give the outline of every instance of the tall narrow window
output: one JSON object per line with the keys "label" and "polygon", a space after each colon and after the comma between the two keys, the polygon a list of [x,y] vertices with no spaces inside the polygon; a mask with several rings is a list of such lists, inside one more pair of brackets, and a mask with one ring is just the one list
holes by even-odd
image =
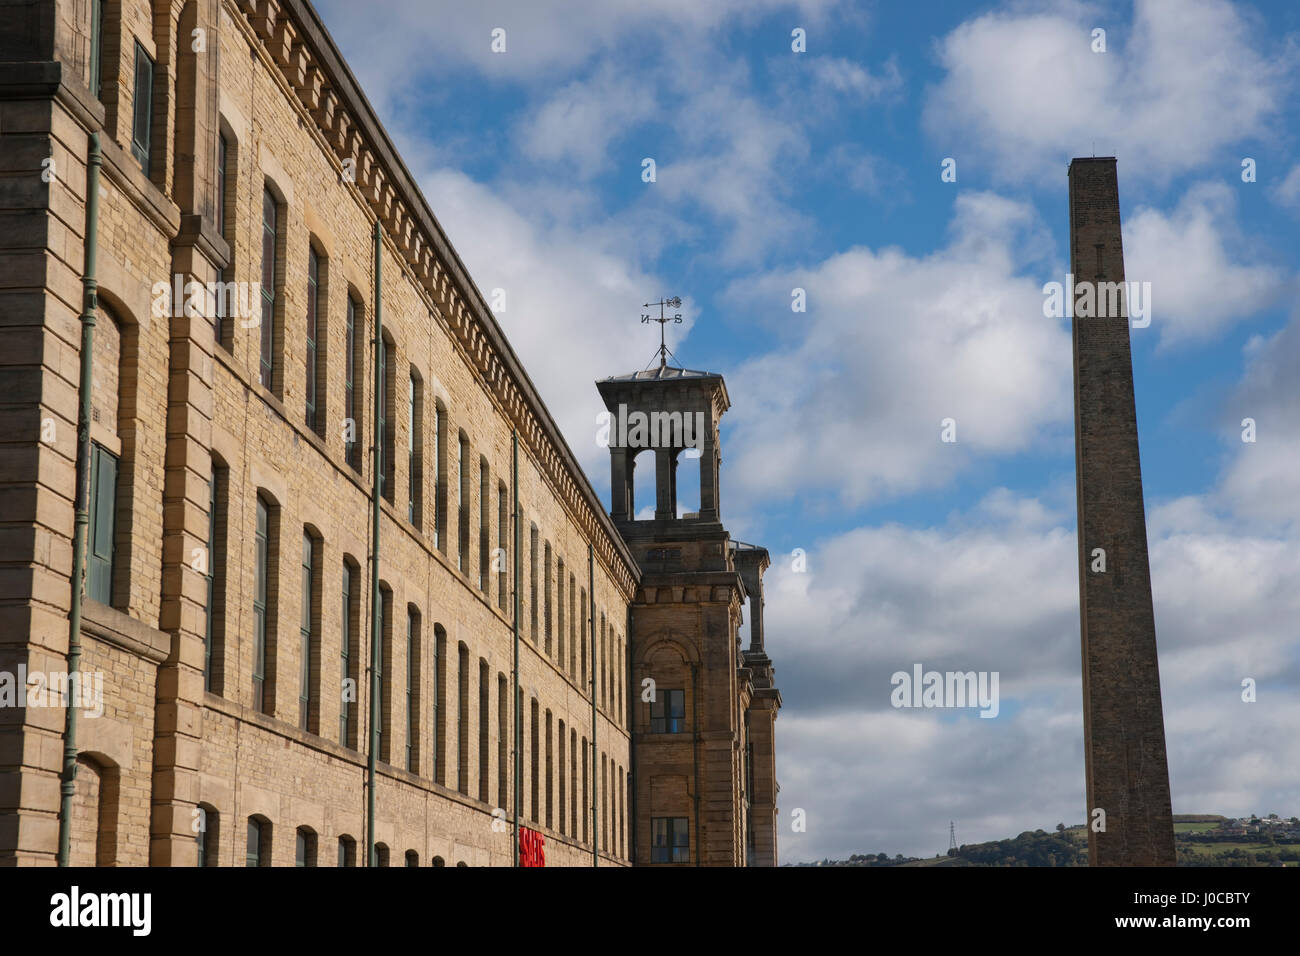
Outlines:
{"label": "tall narrow window", "polygon": [[316,833],[307,827],[299,827],[296,833],[296,844],[295,867],[315,867],[317,863],[317,842]]}
{"label": "tall narrow window", "polygon": [[318,639],[321,603],[321,569],[319,565],[320,548],[314,537],[304,530],[302,560],[302,606],[300,616],[300,674],[299,727],[314,734],[319,732],[320,643]]}
{"label": "tall narrow window", "polygon": [[277,255],[277,226],[278,212],[275,196],[268,187],[263,189],[261,296],[259,381],[264,388],[272,389],[274,381],[274,351],[275,297],[278,268]]}
{"label": "tall narrow window", "polygon": [[554,788],[554,770],[552,746],[553,718],[552,711],[548,708],[545,714],[545,773],[546,777],[545,788],[545,825],[549,828],[553,828]]}
{"label": "tall narrow window", "polygon": [[479,589],[486,594],[489,588],[490,536],[490,480],[488,464],[485,458],[480,457],[479,536]]}
{"label": "tall narrow window", "polygon": [[570,730],[570,809],[571,817],[569,834],[576,839],[578,834],[578,818],[579,814],[578,793],[578,744],[576,730]]}
{"label": "tall narrow window", "polygon": [[688,818],[680,817],[667,818],[658,816],[651,821],[652,846],[651,863],[688,863],[690,858]]}
{"label": "tall narrow window", "polygon": [[253,608],[254,624],[253,674],[253,706],[256,711],[265,712],[265,687],[267,656],[267,627],[269,524],[268,507],[262,498],[258,497],[256,507],[254,586]]}
{"label": "tall narrow window", "polygon": [[543,578],[542,582],[544,609],[544,643],[545,651],[548,656],[552,655],[552,625],[553,621],[552,612],[552,554],[550,542],[546,541],[544,545]]}
{"label": "tall narrow window", "polygon": [[360,359],[360,351],[357,347],[359,309],[355,299],[349,294],[347,301],[345,329],[344,411],[345,419],[345,457],[348,464],[360,472],[360,424],[358,418],[357,392],[360,384],[360,377],[357,373]]}
{"label": "tall narrow window", "polygon": [[457,789],[465,795],[469,795],[469,725],[470,719],[469,706],[469,656],[467,647],[462,641],[458,648],[458,732],[457,736],[458,744]]}
{"label": "tall narrow window", "polygon": [[569,616],[570,620],[569,629],[570,637],[569,648],[568,671],[571,677],[576,677],[577,673],[576,666],[577,640],[577,614],[582,613],[579,607],[576,614],[574,604],[577,592],[576,587],[576,580],[572,571],[569,576]]}
{"label": "tall narrow window", "polygon": [[538,702],[534,697],[530,704],[530,723],[529,727],[530,759],[530,818],[534,824],[539,822],[539,764],[541,757],[540,746],[539,707]]}
{"label": "tall narrow window", "polygon": [[591,806],[589,797],[588,782],[589,778],[588,761],[590,749],[585,735],[582,739],[581,753],[582,775],[582,803],[581,807],[582,827],[582,842],[587,843],[590,839],[589,826],[591,818],[590,810]]}
{"label": "tall narrow window", "polygon": [[433,459],[435,471],[434,492],[434,530],[435,546],[445,554],[447,547],[447,516],[448,512],[447,467],[446,459],[447,451],[446,429],[447,425],[447,417],[445,407],[439,401],[435,407],[435,421]]}
{"label": "tall narrow window", "polygon": [[510,736],[509,723],[510,719],[508,687],[508,681],[504,674],[498,673],[498,758],[498,788],[497,805],[503,809],[509,807],[508,800],[510,774],[508,770],[508,747]]}
{"label": "tall narrow window", "polygon": [[92,0],[91,5],[89,76],[89,89],[96,99],[102,98],[102,73],[105,15],[105,0]]}
{"label": "tall narrow window", "polygon": [[268,867],[272,865],[271,856],[271,849],[272,825],[264,818],[257,816],[248,817],[246,852],[246,866],[251,867]]}
{"label": "tall narrow window", "polygon": [[532,641],[536,645],[538,638],[538,620],[539,616],[538,605],[538,530],[534,523],[530,528],[529,581],[530,596],[529,600],[530,608],[530,632]]}
{"label": "tall narrow window", "polygon": [[561,834],[565,834],[567,829],[566,797],[567,793],[566,780],[566,727],[564,719],[559,719],[557,727],[557,760],[556,764],[558,773],[558,829]]}
{"label": "tall narrow window", "polygon": [[445,629],[439,624],[435,624],[435,631],[433,667],[433,681],[431,707],[431,723],[433,738],[431,758],[433,762],[431,777],[435,782],[446,785],[446,741],[445,724],[447,717],[445,704],[445,696],[447,641]]}
{"label": "tall narrow window", "polygon": [[421,384],[418,376],[413,371],[408,382],[408,521],[417,527],[422,527],[423,476],[422,447],[423,415],[423,400]]}
{"label": "tall narrow window", "polygon": [[458,526],[459,559],[458,566],[461,572],[468,575],[469,571],[470,527],[470,500],[469,443],[466,434],[462,431],[459,436],[458,449]]}
{"label": "tall narrow window", "polygon": [[381,396],[379,406],[379,459],[380,492],[391,504],[395,492],[393,478],[393,403],[390,388],[390,363],[393,358],[393,350],[386,338],[381,337],[379,351],[379,395]]}
{"label": "tall narrow window", "polygon": [[[227,215],[226,206],[229,198],[227,181],[229,160],[229,141],[224,132],[219,132],[218,139],[216,174],[217,195],[216,202],[216,225],[218,233],[228,242],[233,260],[234,246],[227,228]],[[227,341],[224,320],[227,312],[228,298],[223,289],[216,299],[214,314],[214,337],[217,344],[225,345]],[[218,280],[224,285],[227,280],[231,269],[227,266],[220,269],[218,273]]]}
{"label": "tall narrow window", "polygon": [[217,867],[219,860],[219,812],[209,804],[200,804],[199,808],[201,812],[199,820],[200,826],[196,837],[198,854],[197,867]]}
{"label": "tall narrow window", "polygon": [[684,732],[684,690],[676,689],[659,689],[650,704],[650,733],[676,733]]}
{"label": "tall narrow window", "polygon": [[339,838],[338,844],[337,863],[337,867],[356,867],[356,843],[354,839],[348,835],[344,835]]}
{"label": "tall narrow window", "polygon": [[501,565],[498,571],[498,604],[502,611],[507,611],[509,573],[508,572],[509,563],[506,559],[509,553],[507,545],[508,536],[510,532],[510,522],[508,493],[504,483],[500,483],[498,489],[498,547],[501,560]]}
{"label": "tall narrow window", "polygon": [[306,351],[305,408],[305,425],[318,433],[323,423],[318,414],[318,353],[318,318],[321,310],[320,259],[314,248],[308,247],[308,269],[306,303],[307,312],[305,346]]}
{"label": "tall narrow window", "polygon": [[478,799],[486,803],[489,798],[490,759],[489,754],[491,677],[489,666],[485,659],[479,658],[479,695],[478,758]]}
{"label": "tall narrow window", "polygon": [[412,773],[419,773],[419,720],[420,700],[419,696],[421,659],[420,634],[420,613],[412,606],[408,606],[407,623],[407,658],[406,717],[406,769]]}
{"label": "tall narrow window", "polygon": [[154,74],[154,63],[141,45],[136,40],[134,72],[135,79],[131,149],[133,155],[141,165],[146,175],[150,173],[151,134]]}
{"label": "tall narrow window", "polygon": [[556,658],[562,671],[565,665],[565,563],[560,557],[557,561],[556,586]]}
{"label": "tall narrow window", "polygon": [[119,459],[97,443],[91,443],[91,459],[88,554],[85,596],[105,604],[111,604],[114,558],[115,517],[117,506],[117,487]]}
{"label": "tall narrow window", "polygon": [[588,605],[586,592],[584,587],[580,592],[581,598],[580,604],[581,638],[580,650],[581,654],[581,680],[584,694],[591,689],[587,687],[588,673],[588,637],[587,633],[588,621]]}
{"label": "tall narrow window", "polygon": [[393,671],[392,660],[392,591],[386,584],[380,583],[380,652],[377,656],[378,695],[377,708],[380,718],[376,725],[378,759],[391,764],[391,741],[393,734],[391,711],[392,697],[390,685]]}
{"label": "tall narrow window", "polygon": [[342,621],[340,651],[340,745],[356,749],[355,738],[358,676],[355,671],[358,665],[354,643],[359,639],[359,570],[354,571],[353,565],[345,558],[343,566],[342,583]]}

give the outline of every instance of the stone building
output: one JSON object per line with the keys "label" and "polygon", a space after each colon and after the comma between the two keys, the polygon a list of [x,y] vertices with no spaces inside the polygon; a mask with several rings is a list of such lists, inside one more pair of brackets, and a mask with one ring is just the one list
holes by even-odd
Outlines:
{"label": "stone building", "polygon": [[[80,672],[102,676],[102,715],[78,718],[70,861],[104,865],[365,865],[373,636],[377,631],[375,841],[379,865],[510,865],[512,819],[545,835],[547,865],[650,863],[654,827],[681,844],[674,819],[690,818],[693,837],[672,863],[775,862],[775,782],[771,720],[779,703],[761,642],[761,576],[767,553],[731,543],[717,519],[717,418],[727,401],[720,376],[690,382],[689,401],[712,402],[710,502],[697,518],[635,523],[616,505],[608,515],[315,12],[304,0],[0,0],[0,312],[5,346],[0,386],[0,864],[53,864],[57,856],[66,711],[31,697],[6,702],[4,677],[67,674],[89,160],[97,133],[100,153],[87,545]],[[671,776],[633,672],[657,667],[671,645],[699,679],[659,681],[698,696],[697,769],[687,793]],[[746,595],[753,610],[751,649],[739,651],[735,635]],[[655,564],[652,545],[689,551],[679,565]],[[370,533],[374,488],[379,488],[378,550]],[[636,651],[636,633],[670,636]]]}

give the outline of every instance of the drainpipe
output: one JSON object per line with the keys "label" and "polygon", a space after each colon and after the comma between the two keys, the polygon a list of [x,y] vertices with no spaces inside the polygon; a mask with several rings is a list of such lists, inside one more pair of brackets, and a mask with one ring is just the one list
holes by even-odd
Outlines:
{"label": "drainpipe", "polygon": [[592,803],[591,807],[592,825],[592,865],[597,868],[599,845],[598,811],[599,790],[595,780],[597,749],[596,737],[597,731],[597,721],[596,676],[597,670],[596,647],[594,586],[594,547],[589,543],[589,619],[591,674],[591,752],[592,778]]}
{"label": "drainpipe", "polygon": [[519,689],[520,607],[520,562],[521,542],[520,511],[518,499],[518,442],[517,429],[512,429],[512,491],[514,532],[513,537],[513,644],[514,661],[512,674],[513,684],[514,736],[513,770],[514,782],[513,807],[513,847],[512,866],[519,867],[520,794],[522,789],[522,767],[520,745],[522,730],[522,718]]}
{"label": "drainpipe", "polygon": [[698,664],[691,664],[692,697],[692,722],[694,729],[693,742],[694,788],[693,800],[694,807],[695,865],[699,867],[702,848],[700,844],[700,793],[698,748],[701,722],[698,707]]}
{"label": "drainpipe", "polygon": [[378,743],[378,709],[380,633],[382,625],[382,609],[379,588],[380,487],[382,469],[382,440],[379,434],[380,406],[383,397],[380,392],[380,372],[382,341],[382,280],[381,273],[382,227],[377,219],[374,227],[375,323],[373,388],[374,406],[372,437],[373,444],[372,537],[372,633],[370,670],[371,678],[369,714],[370,721],[367,796],[367,866],[377,866],[377,856],[375,844],[376,787],[376,763]]}
{"label": "drainpipe", "polygon": [[[93,369],[93,338],[96,321],[97,293],[96,267],[99,171],[102,164],[99,132],[90,133],[87,167],[86,218],[84,246],[83,305],[81,327],[78,438],[75,469],[76,480],[71,599],[67,661],[69,693],[78,677],[81,651],[80,637],[87,533],[89,520],[88,481],[89,476],[91,401]],[[76,740],[79,695],[71,695],[67,707],[60,803],[58,865],[65,868],[70,862],[71,817],[75,786],[77,749]]]}
{"label": "drainpipe", "polygon": [[629,808],[628,823],[628,840],[629,858],[635,867],[637,861],[636,850],[636,778],[634,704],[638,691],[633,682],[633,660],[634,656],[633,641],[633,621],[632,606],[629,602],[626,616],[627,652],[626,668],[627,694],[627,708],[625,716],[629,739],[629,785],[628,804]]}

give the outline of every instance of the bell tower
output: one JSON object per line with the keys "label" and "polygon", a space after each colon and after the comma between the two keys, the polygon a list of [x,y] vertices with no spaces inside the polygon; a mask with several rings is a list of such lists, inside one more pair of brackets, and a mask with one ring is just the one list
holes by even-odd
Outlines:
{"label": "bell tower", "polygon": [[[731,404],[722,375],[671,366],[662,342],[658,367],[596,382],[608,412],[611,467],[611,517],[642,570],[642,579],[629,613],[635,822],[637,865],[777,865],[774,724],[781,700],[763,643],[762,575],[770,563],[766,549],[732,540],[721,520],[719,420]],[[678,494],[679,479],[692,477],[683,469],[699,469],[698,511],[687,511]],[[749,613],[750,645],[742,647],[740,626]]]}

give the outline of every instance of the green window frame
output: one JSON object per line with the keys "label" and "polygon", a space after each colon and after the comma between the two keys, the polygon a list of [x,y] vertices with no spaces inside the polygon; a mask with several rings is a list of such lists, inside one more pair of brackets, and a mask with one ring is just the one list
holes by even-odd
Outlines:
{"label": "green window frame", "polygon": [[88,86],[93,96],[97,99],[102,99],[102,73],[104,18],[106,0],[92,0],[91,7],[89,81]]}
{"label": "green window frame", "polygon": [[320,289],[319,282],[319,258],[315,250],[309,246],[308,253],[307,310],[305,344],[306,348],[305,417],[305,425],[315,431],[319,431],[317,409],[317,368],[318,358],[317,341]]}
{"label": "green window frame", "polygon": [[267,578],[268,550],[268,507],[259,495],[256,506],[255,553],[255,574],[253,606],[254,618],[254,654],[252,680],[253,686],[254,710],[264,712],[264,689],[266,670]]}
{"label": "green window frame", "polygon": [[[342,682],[351,677],[350,664],[350,655],[352,599],[354,590],[352,566],[345,560],[343,566],[342,593],[342,627],[341,636],[340,671]],[[343,693],[344,686],[341,682],[340,691],[340,746],[350,747],[349,736],[351,713],[355,703],[347,700]]]}
{"label": "green window frame", "polygon": [[269,188],[263,188],[261,296],[259,381],[266,389],[273,389],[274,377],[274,325],[275,289],[278,270],[277,251],[278,210],[275,197]]}
{"label": "green window frame", "polygon": [[132,154],[141,165],[147,177],[150,171],[151,147],[152,105],[154,78],[154,62],[140,43],[136,39],[134,73],[135,81],[131,146]]}
{"label": "green window frame", "polygon": [[300,618],[300,670],[299,725],[301,730],[310,731],[311,692],[312,678],[311,660],[313,636],[312,631],[312,616],[315,598],[314,577],[314,540],[308,532],[303,533],[302,574],[302,594]]}
{"label": "green window frame", "polygon": [[114,545],[119,459],[97,443],[92,443],[89,506],[89,532],[86,585],[86,596],[103,604],[111,604],[114,561]]}
{"label": "green window frame", "polygon": [[348,433],[351,437],[345,439],[345,457],[348,464],[356,470],[360,471],[360,461],[358,452],[359,444],[357,437],[359,433],[359,424],[357,420],[355,381],[356,364],[359,356],[356,346],[356,323],[358,308],[355,300],[350,294],[347,299],[345,345],[346,351],[344,388],[345,392],[345,416],[350,424]]}
{"label": "green window frame", "polygon": [[251,816],[248,820],[246,851],[246,867],[258,867],[268,865],[269,861],[264,861],[265,837],[265,823]]}
{"label": "green window frame", "polygon": [[415,758],[416,754],[414,742],[418,740],[418,710],[416,697],[419,677],[414,664],[418,661],[419,623],[418,614],[412,609],[408,609],[407,622],[407,659],[406,718],[407,729],[406,742],[406,769],[411,772],[416,772]]}

